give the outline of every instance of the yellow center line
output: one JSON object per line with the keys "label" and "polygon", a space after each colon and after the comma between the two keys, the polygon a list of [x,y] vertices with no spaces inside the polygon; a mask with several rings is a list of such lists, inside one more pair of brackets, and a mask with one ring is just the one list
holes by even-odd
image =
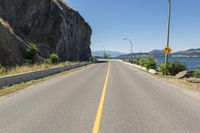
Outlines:
{"label": "yellow center line", "polygon": [[100,100],[97,112],[95,121],[93,126],[93,130],[92,133],[98,133],[99,131],[99,130],[101,119],[103,108],[105,98],[108,82],[110,70],[110,63],[109,63],[107,72],[106,76],[106,80],[105,81],[103,90]]}

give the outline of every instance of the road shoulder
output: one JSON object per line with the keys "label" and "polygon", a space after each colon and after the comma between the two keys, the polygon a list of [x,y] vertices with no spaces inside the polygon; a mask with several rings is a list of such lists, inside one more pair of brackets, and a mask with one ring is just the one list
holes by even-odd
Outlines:
{"label": "road shoulder", "polygon": [[200,101],[200,83],[190,83],[182,79],[176,79],[172,77],[168,76],[153,75],[145,71],[143,71],[134,67],[131,65],[127,63],[122,62],[122,63],[131,67],[133,67],[131,68],[138,71],[142,74],[145,74],[149,76],[150,76],[156,80],[158,80],[174,89],[178,89],[179,90],[187,95],[192,97],[199,101]]}
{"label": "road shoulder", "polygon": [[3,96],[11,95],[12,94],[21,90],[26,89],[27,89],[32,86],[43,82],[51,79],[56,78],[60,76],[62,76],[73,72],[80,71],[85,68],[93,66],[95,64],[91,64],[87,66],[84,66],[77,68],[65,71],[62,72],[57,74],[48,76],[43,78],[38,79],[25,82],[24,82],[10,86],[2,88],[1,90],[0,88],[0,97]]}

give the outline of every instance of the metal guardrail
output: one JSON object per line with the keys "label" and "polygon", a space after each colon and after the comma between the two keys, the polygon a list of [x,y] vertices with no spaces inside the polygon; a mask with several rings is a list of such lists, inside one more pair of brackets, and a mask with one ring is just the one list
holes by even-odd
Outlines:
{"label": "metal guardrail", "polygon": [[57,67],[44,70],[39,70],[37,71],[24,73],[12,75],[0,77],[0,90],[3,87],[10,86],[14,84],[20,83],[28,81],[37,79],[49,76],[55,74],[68,70],[69,70],[83,66],[85,66],[90,64],[92,63],[81,63],[83,64],[78,64],[67,66]]}

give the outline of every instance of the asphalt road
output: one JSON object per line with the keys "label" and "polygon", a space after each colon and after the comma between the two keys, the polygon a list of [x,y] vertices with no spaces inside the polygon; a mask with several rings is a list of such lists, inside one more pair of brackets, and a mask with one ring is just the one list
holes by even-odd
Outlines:
{"label": "asphalt road", "polygon": [[[92,133],[94,129],[94,123],[99,120],[100,121],[98,131],[100,133],[200,133],[200,102],[189,96],[183,93],[179,89],[175,89],[163,81],[121,62],[114,61],[110,63],[110,71],[108,71],[109,62],[95,64],[82,68],[78,71],[54,78],[5,97],[0,97],[0,133]],[[102,111],[99,105],[103,104]],[[102,91],[106,93],[104,97]],[[100,113],[99,117],[97,117],[98,112]],[[108,78],[106,83],[106,74]]]}

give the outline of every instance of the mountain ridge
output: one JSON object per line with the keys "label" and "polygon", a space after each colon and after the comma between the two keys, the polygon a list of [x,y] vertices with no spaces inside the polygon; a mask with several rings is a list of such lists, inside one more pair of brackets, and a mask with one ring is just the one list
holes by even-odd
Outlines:
{"label": "mountain ridge", "polygon": [[127,54],[124,52],[114,51],[110,50],[102,51],[104,50],[100,50],[98,51],[92,51],[92,55],[95,56],[102,57],[104,53],[104,52],[114,58],[115,57],[120,56],[118,55]]}
{"label": "mountain ridge", "polygon": [[[163,51],[163,50],[156,49],[149,52],[139,53],[133,53],[132,55],[130,54],[121,55],[116,58],[118,58],[122,59],[134,57],[149,56],[160,57],[164,57],[165,55]],[[179,51],[175,52],[170,54],[170,56],[175,57],[200,57],[200,48],[191,48],[191,49]]]}

